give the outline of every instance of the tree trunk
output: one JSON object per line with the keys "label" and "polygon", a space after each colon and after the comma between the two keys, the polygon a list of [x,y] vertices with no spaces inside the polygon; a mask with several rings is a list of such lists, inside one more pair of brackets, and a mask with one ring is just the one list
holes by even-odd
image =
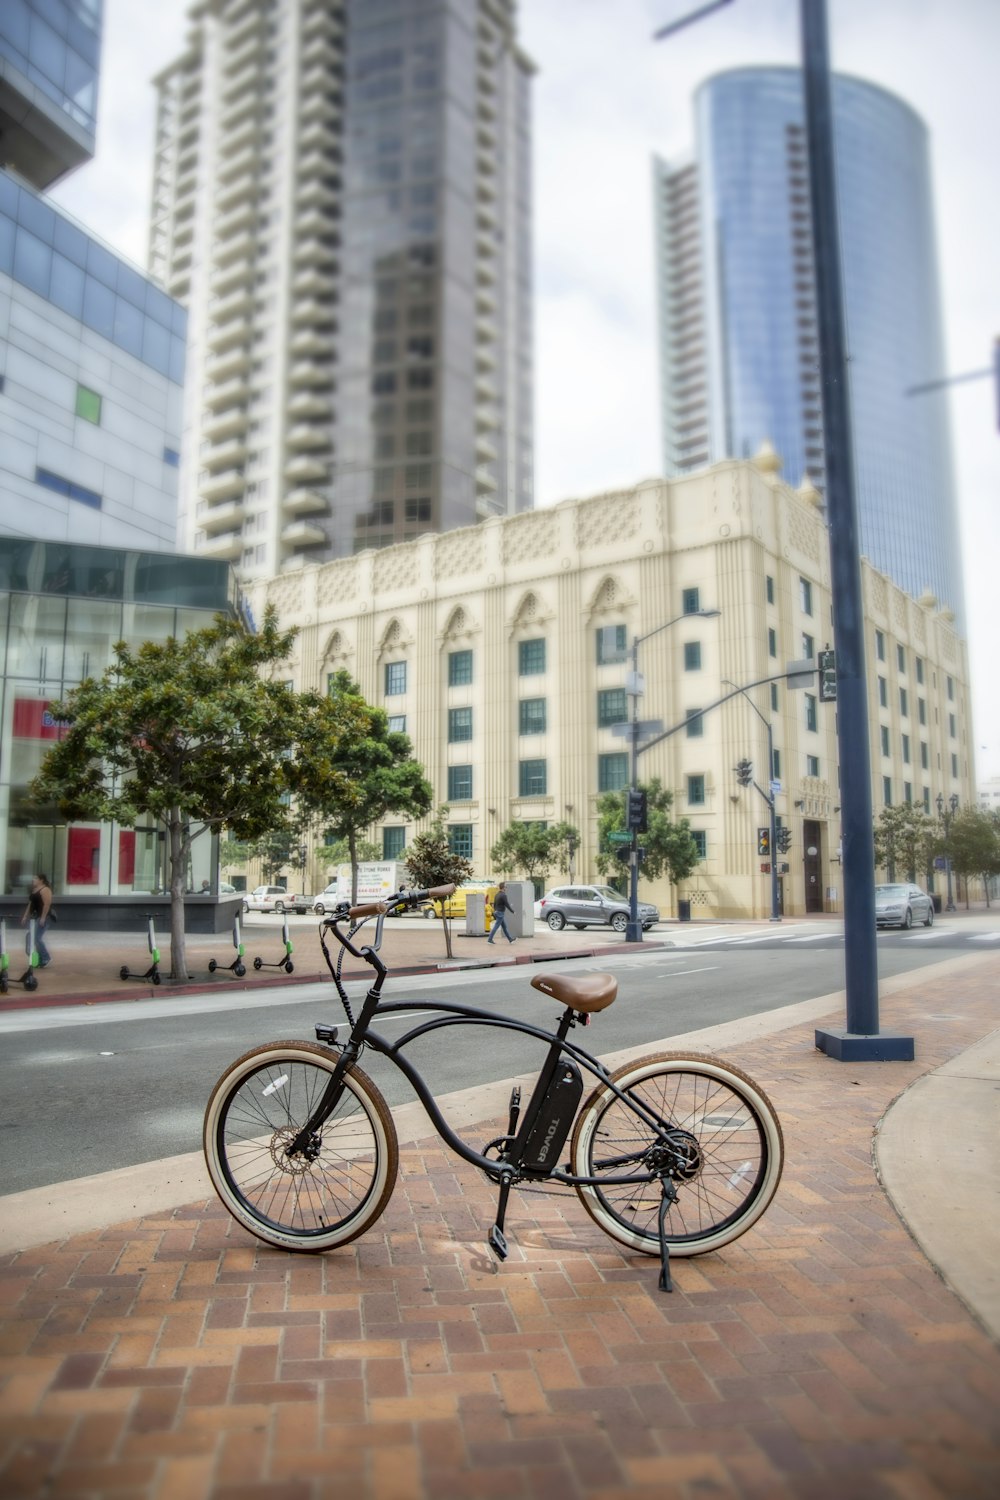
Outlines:
{"label": "tree trunk", "polygon": [[442,920],[446,945],[446,955],[448,959],[453,959],[453,955],[451,939],[451,927],[449,918],[445,913],[445,906],[442,902]]}
{"label": "tree trunk", "polygon": [[176,982],[186,982],[189,978],[186,961],[184,893],[185,872],[188,840],[184,838],[184,827],[179,811],[175,809],[171,812],[168,824],[170,856],[170,932],[171,978]]}
{"label": "tree trunk", "polygon": [[355,907],[358,903],[358,876],[357,843],[356,831],[352,827],[348,834],[348,847],[351,869],[351,904]]}

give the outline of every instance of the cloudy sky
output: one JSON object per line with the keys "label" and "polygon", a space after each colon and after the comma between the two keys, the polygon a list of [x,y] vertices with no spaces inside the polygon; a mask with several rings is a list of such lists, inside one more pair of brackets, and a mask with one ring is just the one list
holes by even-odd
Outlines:
{"label": "cloudy sky", "polygon": [[[705,77],[729,65],[796,62],[799,44],[797,0],[739,0],[665,42],[652,43],[654,29],[698,6],[702,0],[520,0],[520,38],[539,68],[534,87],[537,411],[536,488],[539,504],[631,483],[660,470],[650,181],[652,152],[670,156],[692,144],[692,92]],[[828,0],[833,65],[887,87],[911,103],[930,127],[949,371],[955,375],[988,367],[993,337],[1000,335],[1000,192],[998,188],[1000,0]],[[97,158],[54,194],[80,220],[138,263],[145,262],[154,101],[149,79],[178,51],[184,37],[187,0],[106,0]],[[966,577],[978,773],[1000,776],[1000,699],[993,660],[998,632],[992,610],[1000,555],[1000,431],[991,381],[958,384],[950,397]]]}

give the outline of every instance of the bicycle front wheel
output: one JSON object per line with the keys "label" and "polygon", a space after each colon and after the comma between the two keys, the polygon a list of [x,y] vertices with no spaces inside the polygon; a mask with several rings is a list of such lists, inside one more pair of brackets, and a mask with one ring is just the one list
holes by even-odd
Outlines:
{"label": "bicycle front wheel", "polygon": [[206,1108],[203,1139],[206,1162],[214,1186],[225,1207],[249,1232],[277,1247],[299,1251],[320,1251],[348,1243],[366,1231],[385,1210],[396,1180],[399,1147],[391,1112],[376,1085],[356,1066],[347,1070],[341,1100],[304,1152],[291,1157],[285,1152],[319,1103],[338,1059],[336,1054],[312,1042],[283,1041],[256,1048],[233,1063],[216,1084]]}
{"label": "bicycle front wheel", "polygon": [[[604,1084],[597,1086],[579,1114],[570,1151],[573,1173],[598,1178],[651,1172],[649,1183],[581,1185],[576,1189],[588,1213],[607,1234],[629,1248],[652,1254],[659,1254],[658,1218],[662,1195],[658,1174],[670,1178],[678,1194],[667,1215],[666,1233],[671,1255],[688,1256],[716,1250],[738,1237],[760,1217],[774,1196],[782,1171],[783,1143],[779,1121],[765,1093],[743,1071],[705,1055],[663,1053],[649,1056],[623,1066],[610,1076],[626,1097],[620,1099]],[[627,1101],[634,1101],[661,1122],[668,1139],[650,1125]]]}

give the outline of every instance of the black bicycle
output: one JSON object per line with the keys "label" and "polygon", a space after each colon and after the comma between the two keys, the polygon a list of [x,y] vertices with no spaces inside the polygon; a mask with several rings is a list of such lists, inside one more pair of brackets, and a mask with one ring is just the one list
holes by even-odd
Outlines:
{"label": "black bicycle", "polygon": [[[783,1143],[779,1121],[766,1094],[739,1068],[706,1055],[667,1052],[644,1056],[611,1072],[568,1035],[613,1003],[617,980],[606,973],[573,976],[544,971],[530,985],[563,1006],[554,1031],[470,1006],[432,1001],[381,1002],[381,991],[388,972],[379,955],[385,915],[449,896],[453,886],[424,891],[403,891],[381,902],[340,909],[320,924],[320,943],[350,1026],[343,1040],[336,1026],[316,1025],[316,1041],[280,1041],[253,1048],[229,1067],[212,1090],[204,1120],[204,1150],[213,1184],[227,1210],[249,1231],[272,1246],[298,1251],[321,1251],[347,1244],[375,1224],[390,1199],[397,1175],[398,1145],[393,1119],[381,1091],[357,1064],[364,1047],[386,1057],[405,1074],[441,1138],[462,1159],[481,1170],[499,1188],[498,1207],[487,1241],[500,1260],[508,1256],[504,1225],[510,1188],[545,1183],[573,1187],[596,1224],[624,1247],[661,1257],[660,1287],[670,1291],[669,1258],[718,1250],[746,1231],[770,1205],[782,1173]],[[548,1045],[530,1100],[522,1109],[520,1088],[512,1091],[506,1132],[476,1149],[449,1128],[426,1082],[404,1051],[414,1041],[450,1026],[471,1024],[518,1032]],[[376,974],[356,1018],[341,979],[346,954],[367,962]],[[373,1020],[405,1011],[434,1013],[393,1042],[372,1029]],[[356,934],[374,917],[374,940],[357,947]],[[334,964],[326,940],[331,933],[341,947]],[[571,1130],[568,1162],[558,1164]],[[595,1082],[584,1100],[584,1074]]]}

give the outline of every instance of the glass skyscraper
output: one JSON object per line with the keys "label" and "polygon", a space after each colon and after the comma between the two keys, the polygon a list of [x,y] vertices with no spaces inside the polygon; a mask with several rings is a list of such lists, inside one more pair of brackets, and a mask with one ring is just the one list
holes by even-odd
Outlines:
{"label": "glass skyscraper", "polygon": [[[665,465],[668,475],[683,473],[723,458],[751,456],[766,439],[773,443],[793,484],[807,474],[822,494],[825,462],[804,109],[797,68],[738,69],[707,80],[696,94],[694,157],[654,165]],[[908,394],[910,388],[945,374],[926,126],[909,106],[883,89],[856,79],[837,75],[832,82],[851,402],[862,552],[915,598],[928,589],[961,620],[963,595],[946,396]]]}
{"label": "glass skyscraper", "polygon": [[2,0],[0,7],[0,165],[11,168],[38,189],[46,189],[67,172],[94,155],[103,0]]}

